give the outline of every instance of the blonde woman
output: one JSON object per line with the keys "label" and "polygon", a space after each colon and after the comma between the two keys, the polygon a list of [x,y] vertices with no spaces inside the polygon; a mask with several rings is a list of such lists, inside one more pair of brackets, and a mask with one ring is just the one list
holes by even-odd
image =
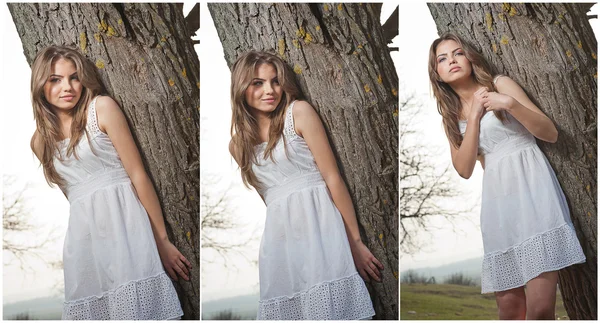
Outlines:
{"label": "blonde woman", "polygon": [[482,271],[482,293],[495,292],[500,319],[554,319],[558,270],[573,264],[585,262],[585,257],[574,231],[565,197],[550,165],[536,143],[536,138],[551,143],[557,142],[558,132],[552,121],[531,101],[519,85],[507,76],[493,75],[490,67],[483,57],[456,35],[446,33],[432,43],[429,56],[429,77],[450,145],[452,162],[459,175],[469,179],[478,159],[484,169],[481,211],[481,227],[485,254]]}
{"label": "blonde woman", "polygon": [[65,288],[63,319],[74,320],[154,320],[177,319],[183,315],[176,292],[165,270],[176,280],[177,274],[187,280],[191,265],[168,239],[157,195],[143,165],[124,116],[116,102],[108,96],[101,96],[104,89],[93,65],[78,52],[67,47],[51,46],[39,52],[32,66],[31,97],[37,129],[31,139],[31,148],[41,162],[47,183],[58,185],[70,202],[70,215],[63,253]]}
{"label": "blonde woman", "polygon": [[350,196],[340,174],[323,126],[315,110],[305,101],[300,101],[300,92],[294,79],[294,74],[279,57],[265,52],[251,51],[239,57],[232,69],[231,90],[232,116],[230,152],[240,167],[243,181],[256,189],[267,206],[267,216],[259,253],[260,299],[257,320],[348,320],[369,319],[375,314],[363,279],[380,281],[380,271],[383,267],[362,242]]}

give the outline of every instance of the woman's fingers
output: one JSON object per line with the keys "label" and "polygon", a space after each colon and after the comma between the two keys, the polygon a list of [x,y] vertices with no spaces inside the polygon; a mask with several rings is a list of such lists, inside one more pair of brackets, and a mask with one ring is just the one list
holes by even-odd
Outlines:
{"label": "woman's fingers", "polygon": [[373,257],[373,262],[381,269],[379,270],[384,270],[384,266],[383,265],[377,258]]}
{"label": "woman's fingers", "polygon": [[168,273],[171,278],[172,279],[176,281],[178,280],[177,276],[173,270],[172,268],[166,268],[166,269]]}
{"label": "woman's fingers", "polygon": [[364,269],[359,269],[359,273],[360,275],[366,282],[370,282],[369,276],[368,275]]}
{"label": "woman's fingers", "polygon": [[181,260],[177,259],[176,261],[176,265],[181,269],[182,269],[185,274],[188,275],[189,275],[189,272],[186,266]]}
{"label": "woman's fingers", "polygon": [[181,268],[176,264],[171,267],[183,278],[186,280],[189,280],[188,276],[187,276]]}
{"label": "woman's fingers", "polygon": [[368,274],[377,281],[380,281],[379,277],[377,275],[370,267],[370,266],[367,265],[365,269]]}
{"label": "woman's fingers", "polygon": [[370,262],[369,261],[368,266],[373,272],[374,272],[378,279],[379,281],[381,276],[381,275],[379,271],[375,265],[374,263]]}
{"label": "woman's fingers", "polygon": [[189,268],[190,269],[192,269],[192,266],[190,262],[182,255],[179,256],[181,257],[179,257],[181,261],[185,263]]}

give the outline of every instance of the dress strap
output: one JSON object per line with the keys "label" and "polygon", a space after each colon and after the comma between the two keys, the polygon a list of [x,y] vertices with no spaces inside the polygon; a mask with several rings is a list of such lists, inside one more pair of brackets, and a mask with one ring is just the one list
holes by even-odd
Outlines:
{"label": "dress strap", "polygon": [[296,137],[299,137],[296,132],[295,129],[293,117],[293,113],[292,113],[294,105],[296,101],[293,101],[289,106],[286,113],[286,117],[284,123],[284,128],[283,132],[285,136],[289,139],[292,139]]}
{"label": "dress strap", "polygon": [[93,137],[94,137],[100,134],[101,132],[98,125],[96,109],[96,101],[99,96],[96,96],[91,102],[88,108],[87,123],[87,127],[86,127],[89,134]]}
{"label": "dress strap", "polygon": [[496,85],[497,81],[500,77],[505,76],[501,74],[499,74],[495,76],[493,80],[493,84]]}

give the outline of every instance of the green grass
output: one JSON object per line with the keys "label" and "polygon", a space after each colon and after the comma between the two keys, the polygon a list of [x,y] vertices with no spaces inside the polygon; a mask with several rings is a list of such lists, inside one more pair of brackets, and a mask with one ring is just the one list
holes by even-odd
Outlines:
{"label": "green grass", "polygon": [[[412,285],[408,284],[401,284],[401,297],[400,312],[401,320],[498,320],[496,303],[494,293],[481,295],[479,286],[467,286],[440,284],[430,284],[426,285],[416,284]],[[556,317],[562,319],[566,319],[567,315],[562,304],[562,300],[558,292],[557,296]],[[409,314],[408,311],[414,311],[416,314]]]}

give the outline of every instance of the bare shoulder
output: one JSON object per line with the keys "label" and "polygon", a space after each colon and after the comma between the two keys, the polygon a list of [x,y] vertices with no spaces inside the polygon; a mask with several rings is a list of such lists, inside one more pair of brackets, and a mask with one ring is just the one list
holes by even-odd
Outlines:
{"label": "bare shoulder", "polygon": [[125,117],[121,109],[118,104],[115,100],[108,96],[99,96],[96,100],[96,110],[98,125],[101,131],[108,134],[107,128],[111,128],[113,126],[111,125],[120,126],[128,125],[127,124]]}
{"label": "bare shoulder", "polygon": [[122,112],[117,102],[109,96],[99,96],[96,100],[96,110],[98,114],[98,115],[103,114],[123,113]]}
{"label": "bare shoulder", "polygon": [[304,101],[296,101],[292,112],[294,121],[294,127],[296,132],[299,136],[304,137],[303,132],[307,130],[310,131],[310,129],[316,126],[323,126],[319,117],[316,111],[308,102]]}
{"label": "bare shoulder", "polygon": [[36,130],[32,136],[30,143],[30,146],[37,158],[41,160],[41,156],[43,147],[42,146],[43,144],[40,136],[37,130]]}
{"label": "bare shoulder", "polygon": [[299,116],[300,118],[305,117],[309,117],[313,115],[317,115],[315,110],[308,102],[300,100],[299,100],[294,103],[293,111],[292,111],[295,121]]}
{"label": "bare shoulder", "polygon": [[509,77],[504,75],[497,75],[495,81],[495,86],[499,93],[503,93],[508,94],[514,93],[516,91],[522,91],[522,89],[518,83],[517,83]]}

